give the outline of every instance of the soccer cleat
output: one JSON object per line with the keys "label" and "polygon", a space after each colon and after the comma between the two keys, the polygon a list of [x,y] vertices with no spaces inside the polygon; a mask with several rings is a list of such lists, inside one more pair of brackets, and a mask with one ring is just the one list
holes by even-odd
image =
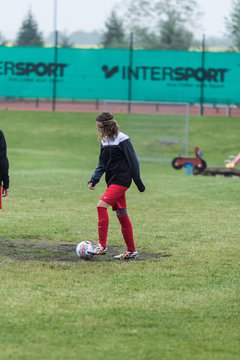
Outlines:
{"label": "soccer cleat", "polygon": [[121,255],[114,256],[114,259],[119,260],[133,260],[138,258],[138,252],[136,251],[132,252],[126,251],[120,254]]}
{"label": "soccer cleat", "polygon": [[99,243],[94,249],[94,254],[97,255],[105,255],[107,252],[107,247],[102,247]]}

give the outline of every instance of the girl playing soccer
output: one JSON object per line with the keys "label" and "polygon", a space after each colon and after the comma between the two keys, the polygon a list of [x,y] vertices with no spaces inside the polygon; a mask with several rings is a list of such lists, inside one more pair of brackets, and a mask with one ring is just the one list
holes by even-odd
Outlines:
{"label": "girl playing soccer", "polygon": [[107,238],[109,222],[108,209],[110,205],[115,212],[120,223],[123,237],[126,244],[127,250],[113,258],[123,260],[137,259],[138,255],[135,246],[132,225],[127,213],[126,199],[125,194],[131,184],[133,179],[139,191],[143,192],[145,187],[140,177],[139,163],[133,146],[129,137],[120,131],[118,124],[111,113],[107,112],[102,112],[96,119],[97,128],[101,142],[101,147],[98,165],[88,183],[88,188],[92,190],[96,184],[100,181],[101,176],[105,173],[105,177],[107,188],[100,199],[97,205],[98,217],[98,231],[99,243],[95,249],[95,254],[102,255],[107,253]]}

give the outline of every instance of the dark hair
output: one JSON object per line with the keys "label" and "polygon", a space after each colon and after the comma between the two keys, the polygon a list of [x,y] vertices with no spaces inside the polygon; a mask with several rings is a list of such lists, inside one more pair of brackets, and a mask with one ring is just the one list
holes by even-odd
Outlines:
{"label": "dark hair", "polygon": [[103,112],[97,116],[96,121],[101,122],[109,121],[114,119],[113,114],[112,114],[109,112]]}
{"label": "dark hair", "polygon": [[108,112],[103,112],[96,117],[96,121],[98,124],[101,123],[101,126],[98,126],[99,133],[100,135],[100,139],[108,138],[113,139],[116,137],[120,129],[119,130],[119,126],[117,122],[114,118],[113,114],[112,114]]}

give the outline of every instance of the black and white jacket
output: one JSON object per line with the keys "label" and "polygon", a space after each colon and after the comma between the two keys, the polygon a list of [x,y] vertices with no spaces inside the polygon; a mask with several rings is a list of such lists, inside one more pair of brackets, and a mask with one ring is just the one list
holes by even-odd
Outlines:
{"label": "black and white jacket", "polygon": [[2,185],[4,189],[8,189],[9,187],[9,175],[8,173],[9,169],[9,165],[7,155],[7,147],[4,135],[2,131],[0,129],[0,185]]}
{"label": "black and white jacket", "polygon": [[90,182],[95,186],[99,181],[102,175],[105,173],[105,178],[107,185],[114,184],[121,185],[129,188],[133,179],[139,191],[142,192],[146,189],[140,177],[139,162],[132,144],[130,139],[125,133],[119,132],[117,136],[113,140],[109,139],[105,139],[101,141],[101,146],[98,166],[95,170],[89,182]]}

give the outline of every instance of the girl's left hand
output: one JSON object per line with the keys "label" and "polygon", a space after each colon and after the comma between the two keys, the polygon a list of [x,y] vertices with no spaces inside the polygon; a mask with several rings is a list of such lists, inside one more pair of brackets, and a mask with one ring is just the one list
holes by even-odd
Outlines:
{"label": "girl's left hand", "polygon": [[2,193],[2,197],[4,197],[8,196],[9,189],[4,189],[3,187]]}

